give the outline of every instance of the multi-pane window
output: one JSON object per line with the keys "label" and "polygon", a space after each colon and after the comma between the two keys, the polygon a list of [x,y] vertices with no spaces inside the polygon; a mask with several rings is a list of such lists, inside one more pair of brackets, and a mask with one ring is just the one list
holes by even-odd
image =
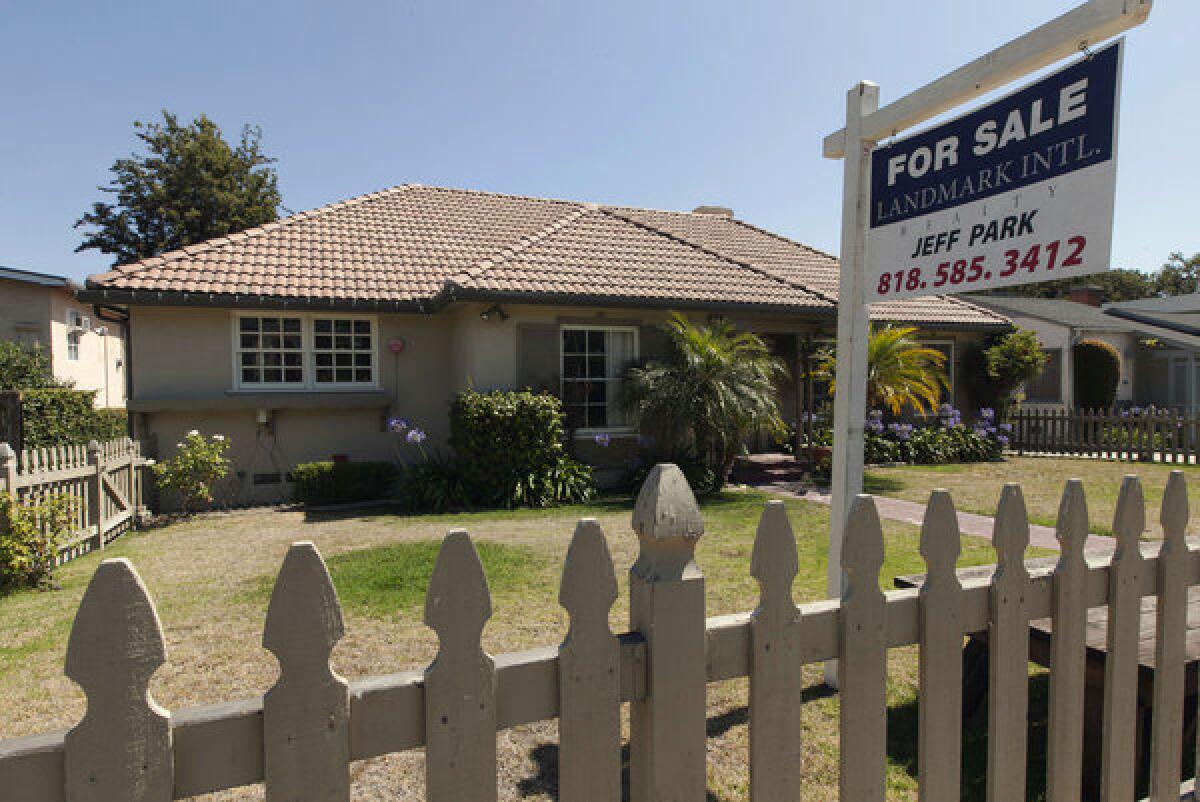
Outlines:
{"label": "multi-pane window", "polygon": [[636,357],[636,328],[564,327],[561,332],[562,384],[562,395],[567,428],[572,429],[608,429],[629,426],[628,418],[617,406],[618,389],[624,371]]}
{"label": "multi-pane window", "polygon": [[289,389],[375,386],[375,325],[372,319],[309,315],[281,315],[242,315],[237,318],[235,336],[235,362],[239,387]]}
{"label": "multi-pane window", "polygon": [[281,316],[244,316],[239,318],[237,352],[239,376],[241,385],[262,385],[275,386],[304,384],[304,339],[302,318]]}
{"label": "multi-pane window", "polygon": [[82,325],[82,317],[78,311],[74,309],[68,309],[67,320],[68,318],[68,329],[66,337],[67,341],[67,359],[73,361],[78,361],[80,358],[80,345],[82,337],[82,333],[80,329]]}

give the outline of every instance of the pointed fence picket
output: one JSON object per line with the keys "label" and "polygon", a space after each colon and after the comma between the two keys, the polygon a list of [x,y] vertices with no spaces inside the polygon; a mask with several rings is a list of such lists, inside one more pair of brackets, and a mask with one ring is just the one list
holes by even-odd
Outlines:
{"label": "pointed fence picket", "polygon": [[1020,453],[1087,456],[1122,461],[1156,462],[1172,464],[1200,464],[1200,440],[1196,437],[1200,427],[1200,413],[1150,407],[1119,411],[1114,410],[1022,408],[1010,411],[1006,422],[1011,425],[1010,447]]}
{"label": "pointed fence picket", "polygon": [[84,689],[86,716],[68,732],[0,742],[0,788],[5,797],[30,802],[164,802],[264,782],[267,800],[347,802],[351,762],[425,747],[428,800],[497,800],[497,730],[554,717],[560,719],[559,790],[563,802],[615,802],[622,797],[620,705],[632,704],[630,799],[693,802],[705,798],[705,684],[748,675],[750,796],[756,800],[803,800],[802,666],[840,660],[841,799],[883,801],[886,792],[888,650],[917,644],[920,651],[918,786],[921,802],[957,800],[961,783],[961,638],[986,633],[991,644],[987,789],[990,800],[1025,799],[1028,622],[1053,617],[1047,791],[1052,802],[1080,800],[1087,609],[1108,607],[1109,662],[1104,702],[1103,787],[1107,799],[1133,799],[1139,609],[1144,597],[1158,605],[1151,787],[1155,801],[1179,798],[1183,730],[1185,607],[1190,588],[1200,583],[1200,561],[1184,540],[1189,513],[1182,475],[1172,475],[1162,502],[1163,547],[1143,555],[1144,505],[1139,484],[1131,477],[1122,488],[1114,525],[1119,547],[1113,556],[1083,555],[1087,503],[1078,481],[1067,484],[1056,527],[1063,553],[1053,573],[1030,575],[1022,561],[1030,533],[1020,491],[1009,485],[1001,496],[994,537],[998,564],[991,578],[962,580],[955,570],[959,533],[950,495],[934,493],[922,525],[921,548],[929,572],[918,590],[881,591],[884,539],[872,498],[855,499],[842,557],[848,583],[841,599],[795,605],[790,590],[799,567],[794,536],[782,503],[771,502],[763,512],[749,568],[761,588],[754,612],[705,619],[702,579],[693,552],[704,527],[695,500],[677,467],[658,466],[647,481],[633,516],[642,549],[631,575],[631,632],[613,635],[608,620],[616,595],[615,573],[603,533],[595,520],[580,521],[567,554],[559,597],[571,623],[560,646],[492,658],[480,644],[492,603],[479,557],[466,531],[454,530],[444,539],[427,592],[425,619],[440,641],[437,656],[426,669],[346,681],[331,668],[330,655],[344,632],[337,595],[314,545],[298,542],[285,556],[267,614],[262,642],[281,666],[278,681],[259,698],[167,713],[149,695],[150,680],[166,658],[162,627],[144,586],[128,560],[102,561],[80,605],[68,648],[65,672]]}

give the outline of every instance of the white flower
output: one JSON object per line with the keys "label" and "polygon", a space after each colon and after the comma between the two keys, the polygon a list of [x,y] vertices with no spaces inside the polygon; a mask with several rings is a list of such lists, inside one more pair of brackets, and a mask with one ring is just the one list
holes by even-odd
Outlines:
{"label": "white flower", "polygon": [[199,434],[198,430],[194,429],[190,431],[189,431],[187,436],[189,437],[198,436]]}
{"label": "white flower", "polygon": [[223,442],[225,439],[224,435],[216,434],[212,436],[213,441]]}

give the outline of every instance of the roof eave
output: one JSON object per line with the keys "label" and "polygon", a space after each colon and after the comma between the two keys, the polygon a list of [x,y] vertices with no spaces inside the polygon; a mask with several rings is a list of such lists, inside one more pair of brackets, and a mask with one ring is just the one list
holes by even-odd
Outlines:
{"label": "roof eave", "polygon": [[148,290],[102,287],[93,285],[79,292],[77,297],[82,301],[100,304],[112,304],[132,306],[162,306],[223,308],[321,310],[342,311],[426,312],[432,311],[432,303],[415,299],[411,301],[274,296],[262,294],[238,294]]}

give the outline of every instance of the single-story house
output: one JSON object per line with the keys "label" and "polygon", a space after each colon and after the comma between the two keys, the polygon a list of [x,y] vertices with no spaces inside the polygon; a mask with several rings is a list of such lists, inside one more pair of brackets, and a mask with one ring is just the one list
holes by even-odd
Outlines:
{"label": "single-story house", "polygon": [[[133,374],[130,407],[137,436],[154,438],[163,457],[188,429],[227,435],[238,474],[236,501],[268,500],[285,496],[288,471],[297,463],[340,455],[355,460],[395,458],[397,447],[383,425],[390,416],[404,416],[426,431],[434,449],[446,444],[448,402],[463,389],[533,388],[562,396],[576,455],[599,466],[601,479],[614,479],[638,447],[636,432],[614,402],[618,383],[628,364],[663,353],[669,342],[658,327],[670,309],[704,319],[719,317],[766,336],[795,371],[803,338],[832,338],[836,313],[839,264],[834,257],[747,223],[718,206],[682,213],[405,184],[317,209],[90,277],[85,295],[90,301],[128,309]],[[1010,326],[1004,316],[957,297],[930,297],[876,305],[874,320],[919,325],[922,338],[956,358],[966,342]],[[780,388],[785,416],[795,421],[803,407],[794,382]],[[597,432],[611,435],[607,448],[594,441]]]}
{"label": "single-story house", "polygon": [[49,356],[54,377],[71,382],[76,389],[94,391],[97,408],[119,408],[125,406],[125,344],[124,313],[109,309],[96,310],[92,305],[77,299],[78,285],[65,277],[0,266],[0,338],[40,350]]}
{"label": "single-story house", "polygon": [[[1105,304],[1103,308],[1108,314],[1128,320],[1136,324],[1149,325],[1194,337],[1200,337],[1200,292],[1176,296],[1160,297]],[[1158,382],[1159,395],[1164,394],[1169,406],[1194,411],[1200,410],[1200,350],[1172,339],[1163,339],[1153,353],[1154,360],[1167,375]]]}
{"label": "single-story house", "polygon": [[1116,398],[1118,405],[1196,410],[1197,355],[1200,351],[1200,325],[1188,327],[1166,319],[1169,315],[1159,313],[1117,314],[1112,306],[1102,307],[1103,295],[1096,287],[1075,287],[1067,300],[990,295],[972,296],[972,300],[1010,318],[1017,327],[1034,331],[1049,357],[1041,374],[1025,385],[1026,405],[1037,408],[1075,408],[1072,346],[1084,339],[1102,340],[1112,345],[1120,356],[1121,364]]}

